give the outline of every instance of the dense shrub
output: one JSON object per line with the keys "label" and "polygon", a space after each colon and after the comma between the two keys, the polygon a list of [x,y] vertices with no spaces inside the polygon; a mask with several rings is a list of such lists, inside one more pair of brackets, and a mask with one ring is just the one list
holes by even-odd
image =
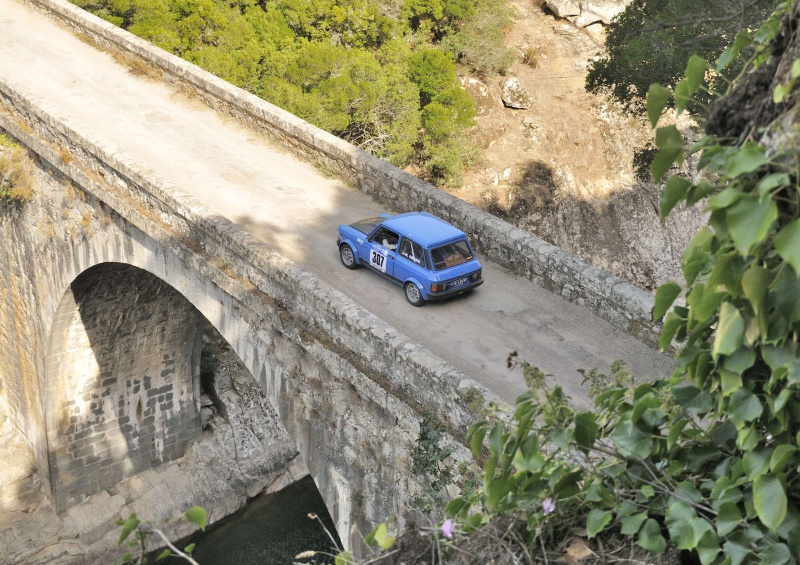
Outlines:
{"label": "dense shrub", "polygon": [[[502,28],[509,23],[507,11],[498,0],[410,0],[378,2],[363,0],[103,0],[76,0],[76,4],[135,34],[387,160],[400,167],[416,163],[431,182],[456,184],[475,149],[466,133],[473,126],[474,104],[456,82],[456,61],[481,74],[503,71],[510,62],[509,53],[503,46]],[[456,120],[447,135],[432,137],[424,122],[424,108],[435,99]]]}

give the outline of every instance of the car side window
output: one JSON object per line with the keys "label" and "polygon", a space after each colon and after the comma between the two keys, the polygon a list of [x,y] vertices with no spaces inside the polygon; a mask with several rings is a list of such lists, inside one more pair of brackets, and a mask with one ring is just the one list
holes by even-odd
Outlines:
{"label": "car side window", "polygon": [[396,251],[397,245],[399,238],[398,234],[384,227],[380,227],[370,238],[370,241],[381,245],[392,251]]}
{"label": "car side window", "polygon": [[400,255],[423,267],[425,267],[424,253],[422,247],[408,239],[404,238],[400,246]]}

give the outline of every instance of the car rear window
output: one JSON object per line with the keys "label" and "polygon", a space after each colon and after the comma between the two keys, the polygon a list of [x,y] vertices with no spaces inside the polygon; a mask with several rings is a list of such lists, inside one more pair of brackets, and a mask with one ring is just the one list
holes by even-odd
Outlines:
{"label": "car rear window", "polygon": [[466,240],[460,240],[453,243],[450,243],[431,249],[431,257],[435,270],[438,271],[464,263],[473,259],[472,253]]}
{"label": "car rear window", "polygon": [[400,255],[408,259],[414,263],[424,268],[426,265],[423,249],[420,245],[404,237],[400,247]]}
{"label": "car rear window", "polygon": [[370,234],[384,219],[380,217],[371,218],[362,220],[349,225],[352,227],[366,235]]}

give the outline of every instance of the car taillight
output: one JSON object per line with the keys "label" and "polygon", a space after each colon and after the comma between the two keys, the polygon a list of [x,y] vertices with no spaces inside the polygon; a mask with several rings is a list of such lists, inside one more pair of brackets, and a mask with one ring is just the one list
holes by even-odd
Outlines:
{"label": "car taillight", "polygon": [[437,283],[431,285],[431,292],[439,292],[443,291],[447,288],[447,284]]}
{"label": "car taillight", "polygon": [[473,273],[470,277],[470,281],[475,281],[480,279],[482,274],[482,270],[481,272],[480,270],[475,273]]}

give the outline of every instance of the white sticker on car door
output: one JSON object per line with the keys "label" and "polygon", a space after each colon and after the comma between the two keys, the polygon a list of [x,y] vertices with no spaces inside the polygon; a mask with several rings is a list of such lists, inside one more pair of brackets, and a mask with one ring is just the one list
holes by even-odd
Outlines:
{"label": "white sticker on car door", "polygon": [[386,272],[386,261],[388,253],[387,249],[379,248],[372,248],[370,252],[370,265],[371,265],[380,271],[384,273]]}

